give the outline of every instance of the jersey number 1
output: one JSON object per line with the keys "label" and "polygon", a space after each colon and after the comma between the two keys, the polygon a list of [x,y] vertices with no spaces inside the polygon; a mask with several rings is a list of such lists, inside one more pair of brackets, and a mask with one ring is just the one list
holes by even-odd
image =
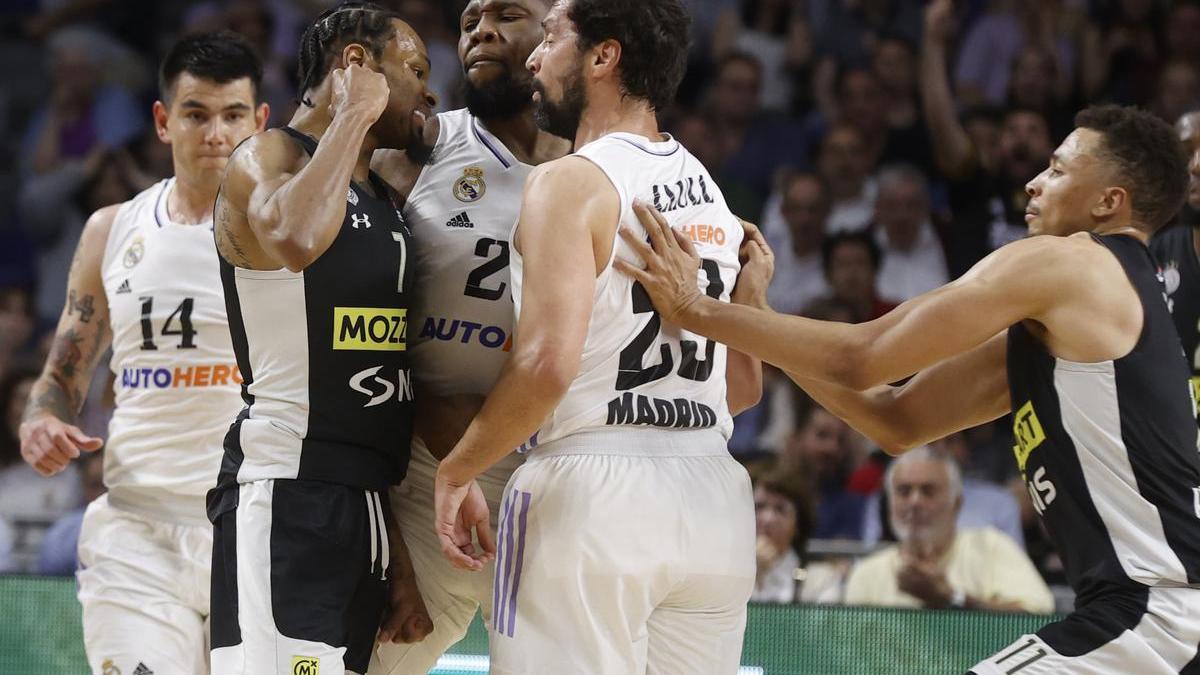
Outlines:
{"label": "jersey number 1", "polygon": [[[196,349],[195,338],[196,333],[191,320],[194,304],[194,298],[185,298],[177,308],[169,316],[163,326],[161,332],[162,336],[181,335],[181,342],[176,346],[180,349]],[[141,302],[141,326],[143,341],[140,349],[149,351],[158,349],[154,341],[154,332],[151,319],[154,297],[148,296],[139,298]],[[180,328],[176,329],[172,328],[172,324],[178,316]]]}
{"label": "jersey number 1", "polygon": [[[640,283],[634,282],[632,289],[633,314],[651,313],[651,317],[641,332],[620,352],[618,371],[615,388],[619,391],[629,390],[670,375],[674,369],[674,359],[671,347],[668,343],[660,343],[661,317],[654,309],[647,292]],[[705,339],[704,360],[697,359],[698,343],[691,340],[680,340],[681,360],[677,374],[686,379],[701,382],[707,381],[712,374],[715,342]],[[718,264],[711,259],[702,259],[701,266],[707,277],[706,296],[718,300],[724,290],[724,283],[720,276]],[[644,354],[658,342],[660,361],[656,364],[643,367]]]}

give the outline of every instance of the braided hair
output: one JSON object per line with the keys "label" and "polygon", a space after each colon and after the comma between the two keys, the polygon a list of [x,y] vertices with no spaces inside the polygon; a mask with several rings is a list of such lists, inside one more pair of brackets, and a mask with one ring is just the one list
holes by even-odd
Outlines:
{"label": "braided hair", "polygon": [[361,43],[378,60],[393,32],[392,20],[400,18],[397,13],[370,2],[346,1],[324,12],[305,31],[301,39],[298,62],[299,96],[298,102],[312,108],[314,104],[305,94],[308,90],[319,86],[328,74],[334,55],[350,43]]}

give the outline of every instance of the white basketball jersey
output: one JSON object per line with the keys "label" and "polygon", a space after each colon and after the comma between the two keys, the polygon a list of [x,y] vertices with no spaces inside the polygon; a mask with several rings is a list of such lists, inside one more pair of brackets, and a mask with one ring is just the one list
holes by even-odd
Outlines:
{"label": "white basketball jersey", "polygon": [[[439,137],[433,153],[433,162],[422,171],[407,201],[403,213],[414,234],[415,296],[409,332],[415,377],[425,390],[440,396],[471,394],[485,396],[490,392],[511,349],[514,315],[509,268],[511,232],[520,210],[524,185],[532,167],[519,161],[468,110],[462,109],[439,114]],[[501,487],[521,459],[514,454],[491,470]],[[422,472],[423,456],[416,454],[409,471]]]}
{"label": "white basketball jersey", "polygon": [[241,408],[240,377],[233,352],[211,224],[176,224],[167,217],[167,198],[175,183],[173,178],[158,183],[121,206],[112,225],[104,255],[102,275],[112,323],[114,388],[117,407],[109,427],[104,472],[112,504],[169,521],[205,524],[204,494],[215,485],[222,454],[222,438]]}
{"label": "white basketball jersey", "polygon": [[[634,425],[681,429],[714,428],[727,439],[733,428],[726,401],[726,346],[662,322],[641,285],[612,268],[617,257],[639,266],[643,264],[618,235],[607,266],[597,278],[590,323],[580,371],[563,400],[528,445],[533,447],[585,429],[609,426]],[[645,230],[631,208],[635,199],[656,205],[674,228],[690,236],[703,261],[698,274],[699,287],[711,297],[727,302],[740,268],[738,252],[744,233],[740,223],[728,208],[715,182],[697,159],[672,138],[656,143],[635,134],[611,133],[578,149],[575,154],[596,163],[615,187],[620,197],[620,224],[645,238]],[[522,285],[522,259],[513,249],[513,293],[519,317]]]}

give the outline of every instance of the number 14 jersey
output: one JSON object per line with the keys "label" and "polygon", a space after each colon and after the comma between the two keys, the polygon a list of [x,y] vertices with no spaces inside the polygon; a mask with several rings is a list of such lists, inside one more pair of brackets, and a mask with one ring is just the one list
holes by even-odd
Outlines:
{"label": "number 14 jersey", "polygon": [[[728,439],[733,427],[726,403],[726,346],[663,322],[642,286],[612,268],[618,257],[639,266],[643,264],[618,235],[606,267],[597,278],[580,372],[557,408],[529,443],[530,448],[586,429],[631,425],[670,429],[713,428]],[[710,297],[728,302],[740,267],[737,254],[744,235],[740,222],[731,212],[716,184],[701,163],[672,137],[658,143],[631,133],[611,133],[578,149],[575,154],[591,161],[606,174],[620,197],[619,224],[645,239],[646,233],[632,209],[635,199],[656,205],[672,227],[690,237],[703,262],[698,272],[698,287]],[[523,269],[521,256],[514,249],[512,268],[513,295],[519,317]],[[560,199],[574,199],[573,195],[563,194]]]}

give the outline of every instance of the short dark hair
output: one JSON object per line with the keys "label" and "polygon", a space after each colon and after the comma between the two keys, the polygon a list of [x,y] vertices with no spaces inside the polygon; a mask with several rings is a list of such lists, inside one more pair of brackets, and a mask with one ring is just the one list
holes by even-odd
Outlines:
{"label": "short dark hair", "polygon": [[298,102],[311,107],[314,103],[305,95],[308,90],[320,85],[329,73],[334,55],[350,43],[362,44],[376,60],[381,57],[387,42],[393,34],[392,21],[401,18],[395,12],[370,2],[346,1],[324,12],[306,29],[301,39],[298,61]]}
{"label": "short dark hair", "polygon": [[873,267],[877,272],[880,268],[882,260],[882,252],[868,229],[863,230],[838,232],[826,237],[822,243],[822,259],[824,272],[828,274],[834,254],[838,247],[848,244],[862,246],[868,251]]}
{"label": "short dark hair", "polygon": [[567,13],[576,30],[578,47],[582,52],[608,39],[616,40],[622,48],[619,70],[621,88],[626,95],[648,101],[654,110],[662,110],[671,104],[685,71],[688,51],[690,16],[678,0],[573,0]]}
{"label": "short dark hair", "polygon": [[807,561],[807,544],[816,521],[816,499],[812,484],[806,477],[795,471],[790,471],[779,468],[772,468],[754,479],[754,487],[785,497],[791,502],[796,513],[795,529],[791,543],[792,548],[802,561]]}
{"label": "short dark hair", "polygon": [[187,73],[199,78],[222,84],[249,77],[256,100],[261,85],[263,70],[262,61],[254,47],[242,36],[231,31],[224,31],[200,33],[185,36],[172,46],[160,64],[158,83],[161,97],[166,101],[172,94],[172,89],[181,74]]}
{"label": "short dark hair", "polygon": [[1184,148],[1171,126],[1151,113],[1131,106],[1103,105],[1090,107],[1078,113],[1075,118],[1076,127],[1097,131],[1104,138],[1100,159],[1115,165],[1119,180],[1130,195],[1132,211],[1137,224],[1150,232],[1156,231],[1177,213],[1184,201],[1188,180],[1188,158]]}

